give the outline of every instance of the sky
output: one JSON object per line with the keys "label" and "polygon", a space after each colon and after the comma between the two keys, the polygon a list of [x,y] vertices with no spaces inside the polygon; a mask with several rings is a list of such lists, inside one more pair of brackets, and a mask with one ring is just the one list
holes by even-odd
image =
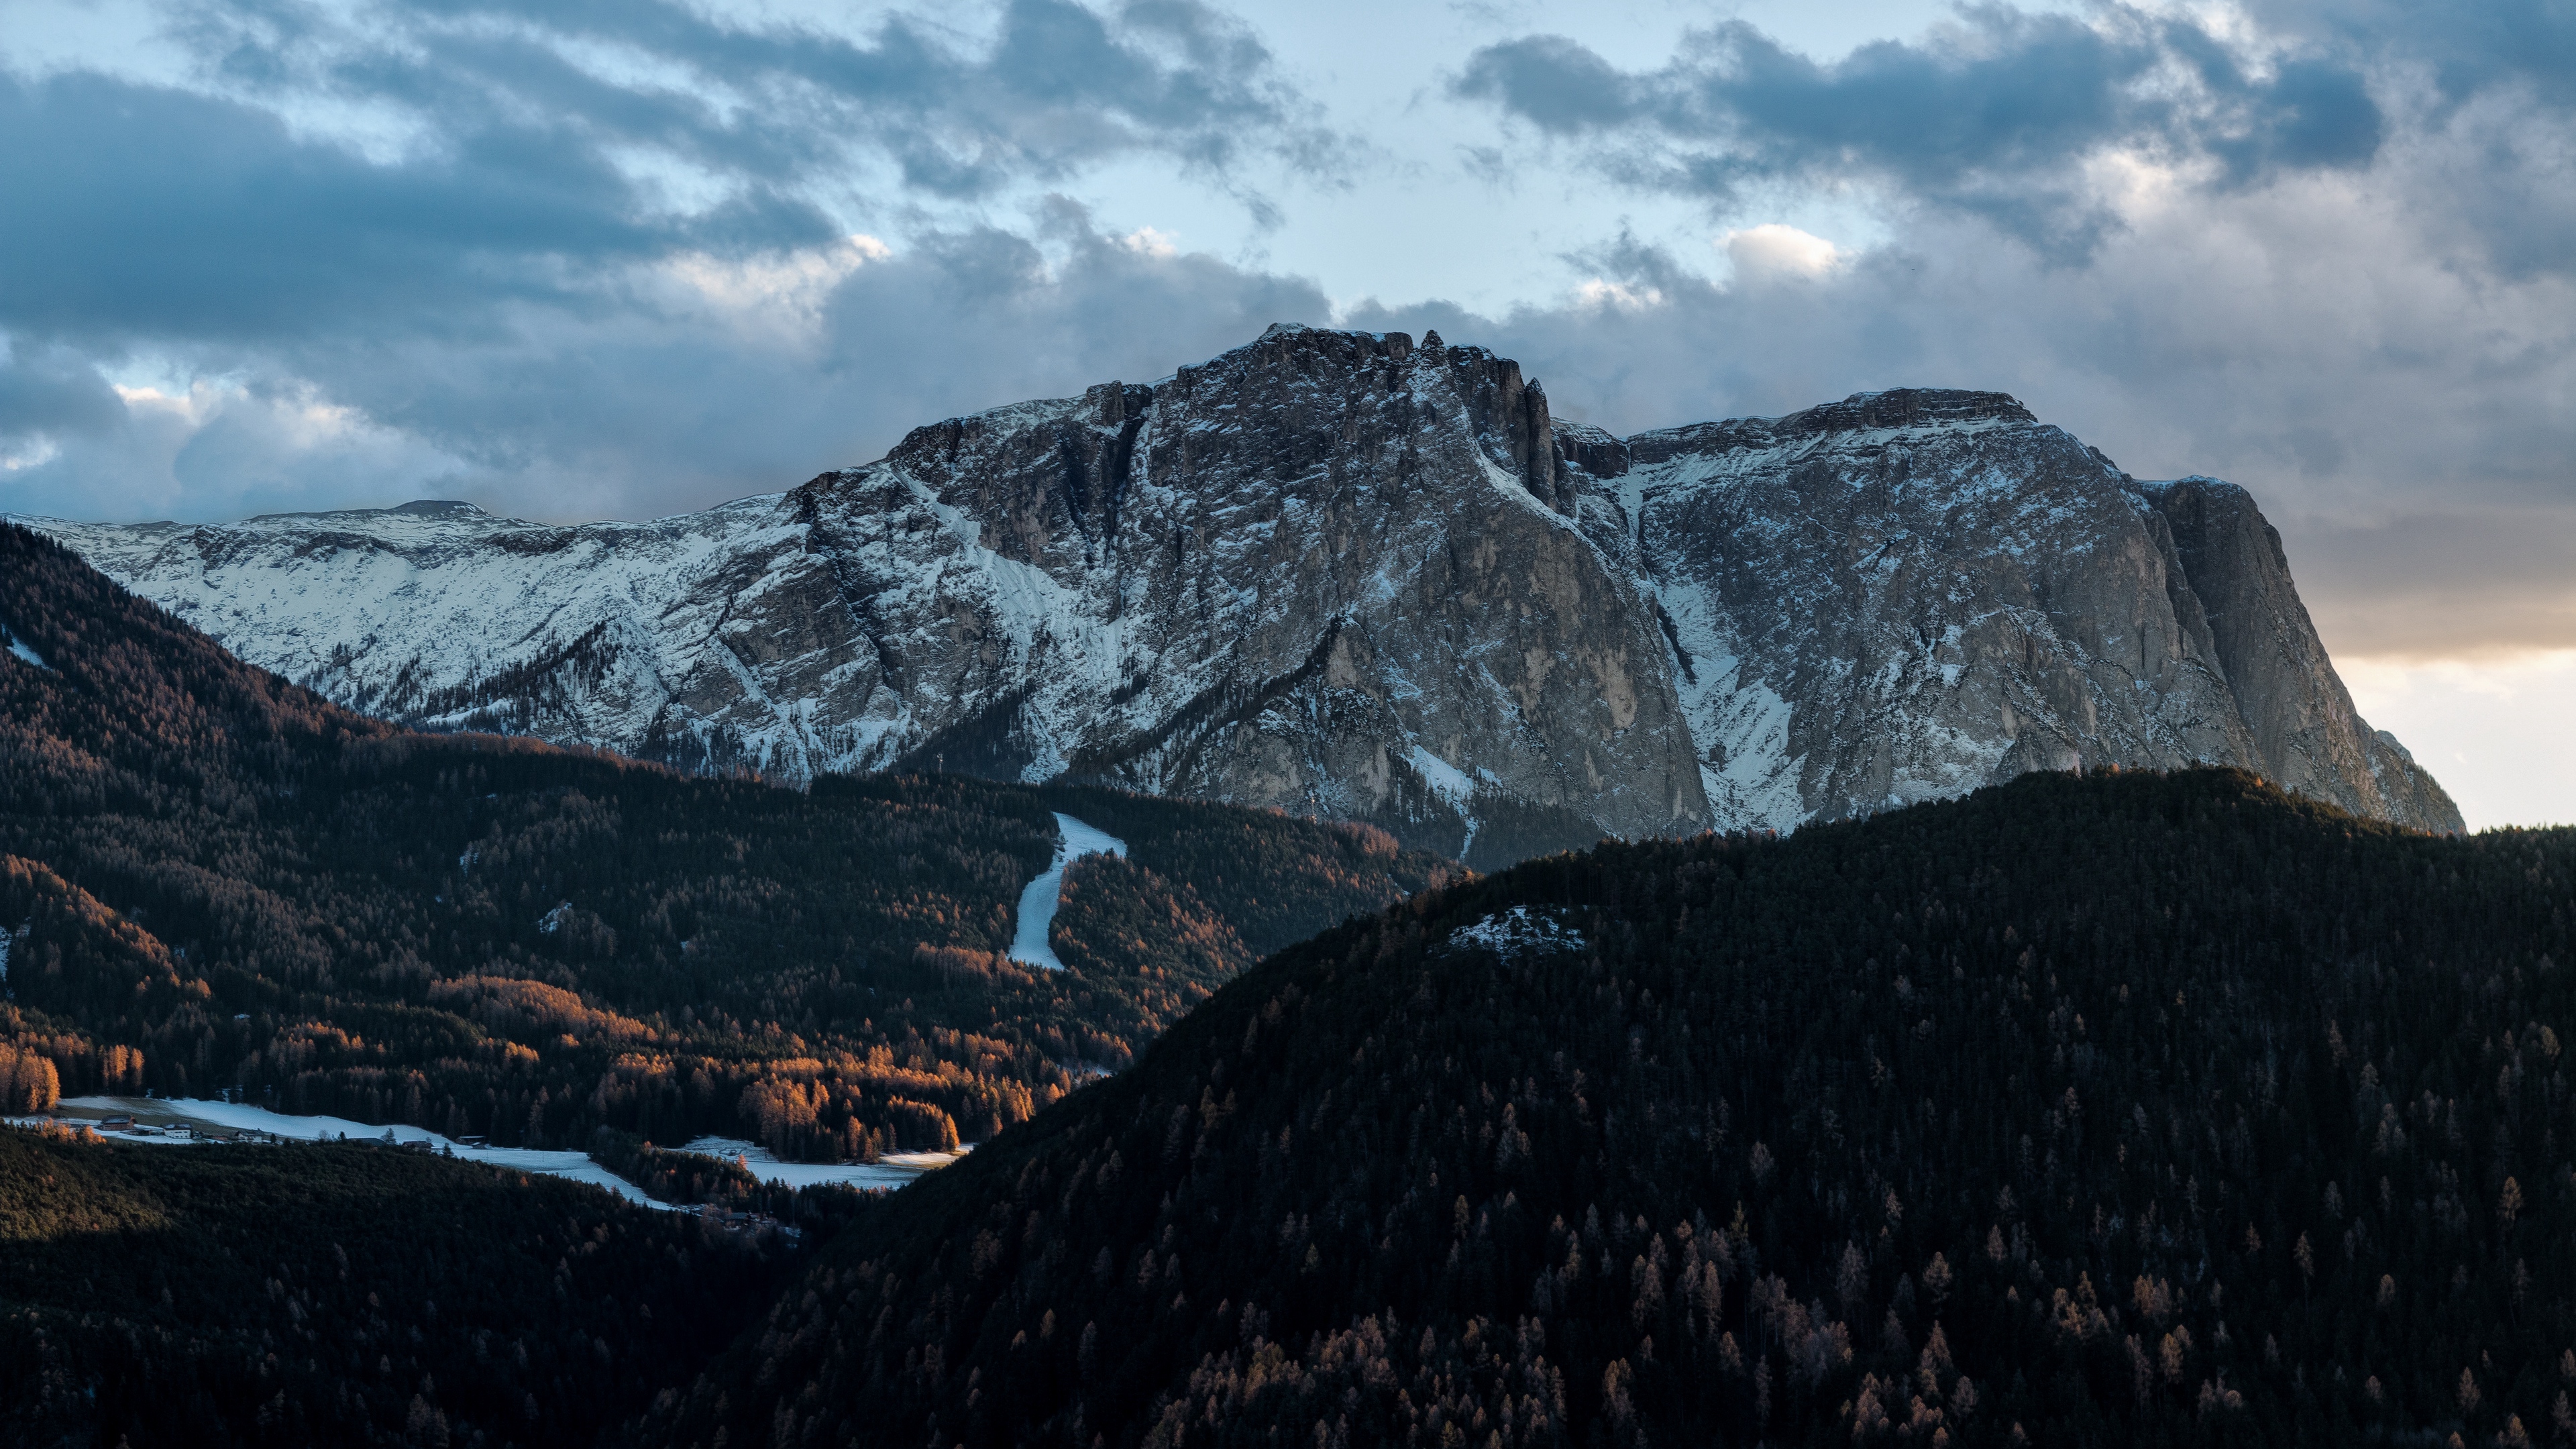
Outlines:
{"label": "sky", "polygon": [[894,7],[791,0],[0,0],[0,511],[189,522],[441,496],[548,522],[677,513],[874,459],[915,424],[1108,380],[1147,381],[1287,322],[1440,332],[1520,359],[1559,413],[1620,431],[1790,410],[1868,389],[1912,385],[2003,389],[2145,478],[2207,473],[2246,485],[2281,532],[2304,597],[2365,717],[2402,737],[2479,825],[2576,822],[2576,460],[2576,0],[1997,5],[1315,0],[1295,6],[1033,0]]}

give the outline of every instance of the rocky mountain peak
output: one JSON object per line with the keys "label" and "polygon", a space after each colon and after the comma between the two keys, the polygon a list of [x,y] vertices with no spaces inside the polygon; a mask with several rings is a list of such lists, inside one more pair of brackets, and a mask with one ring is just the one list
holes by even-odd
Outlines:
{"label": "rocky mountain peak", "polygon": [[1823,404],[1770,421],[1773,434],[1785,437],[1808,433],[1922,427],[1955,421],[1997,421],[2034,423],[2038,420],[2017,399],[1999,392],[1928,388],[1903,388],[1854,394],[1837,403]]}
{"label": "rocky mountain peak", "polygon": [[1438,339],[1288,325],[1150,384],[1117,381],[918,427],[880,461],[682,519],[542,529],[439,503],[203,529],[43,524],[103,569],[253,659],[358,707],[421,725],[535,732],[705,768],[753,768],[782,777],[905,766],[1023,779],[1074,778],[1378,822],[1406,841],[1487,865],[1595,838],[1826,820],[1954,794],[2034,768],[2238,763],[2355,810],[2439,830],[2459,823],[2440,787],[2354,713],[2296,597],[2278,541],[2243,491],[2204,478],[2145,485],[2002,393],[1913,388],[1862,394],[1794,413],[1619,436],[1552,418],[1544,389],[1508,357]]}

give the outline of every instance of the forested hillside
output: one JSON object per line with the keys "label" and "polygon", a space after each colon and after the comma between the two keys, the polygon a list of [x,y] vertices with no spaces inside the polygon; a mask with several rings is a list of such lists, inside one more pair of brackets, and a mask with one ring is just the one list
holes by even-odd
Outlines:
{"label": "forested hillside", "polygon": [[2319,1443],[2521,1444],[2576,1435],[2576,1120],[2567,1055],[2576,1005],[2576,831],[2438,838],[2362,822],[2231,772],[2028,777],[1968,798],[1793,835],[1601,847],[1418,896],[1265,962],[1160,1039],[1134,1070],[1077,1095],[891,1200],[865,1233],[837,1238],[762,1331],[629,1435],[638,1445],[1300,1445]]}
{"label": "forested hillside", "polygon": [[[0,657],[0,932],[8,933],[0,1017],[0,1087],[19,1108],[97,1089],[207,1094],[229,1086],[278,1107],[578,1148],[602,1125],[668,1144],[705,1132],[757,1137],[785,1156],[830,1159],[981,1139],[1132,1053],[1252,957],[1445,877],[1448,867],[1373,830],[1096,790],[1027,789],[948,777],[825,778],[802,792],[748,779],[700,779],[606,755],[488,736],[419,736],[354,715],[231,657],[36,534],[0,527],[0,622],[24,652]],[[1082,905],[1056,923],[1062,976],[1008,961],[1017,895],[1054,852],[1053,809],[1074,813],[1130,840],[1129,864],[1080,874]]]}
{"label": "forested hillside", "polygon": [[363,1145],[172,1148],[73,1142],[0,1129],[0,1440],[15,1445],[225,1446],[578,1444],[645,1405],[655,1384],[690,1371],[763,1309],[782,1279],[779,1245],[644,1208],[579,1185]]}

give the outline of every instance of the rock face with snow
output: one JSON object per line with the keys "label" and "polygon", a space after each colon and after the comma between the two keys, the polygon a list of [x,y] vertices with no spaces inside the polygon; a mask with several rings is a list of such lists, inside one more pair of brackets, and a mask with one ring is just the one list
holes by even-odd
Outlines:
{"label": "rock face with snow", "polygon": [[1960,792],[2037,767],[2237,763],[2364,814],[2455,830],[2458,812],[2401,748],[2357,718],[2293,590],[2276,538],[2241,490],[2205,479],[2146,485],[1996,393],[1882,392],[1793,415],[1617,437],[1552,421],[1542,390],[1507,359],[1426,339],[1287,328],[1150,386],[1117,383],[917,429],[881,462],[685,518],[549,528],[440,503],[209,526],[35,523],[246,657],[351,704],[416,725],[525,731],[705,768],[754,768],[785,777],[906,765],[1030,779],[1064,776],[1375,821],[1408,841],[1491,864],[1597,837],[1795,824]]}
{"label": "rock face with snow", "polygon": [[1718,818],[1772,822],[1843,816],[1955,794],[2032,769],[2233,763],[2364,815],[2456,831],[2458,810],[2400,746],[2359,719],[2296,594],[2278,538],[2242,489],[2206,478],[2143,484],[2003,394],[1900,389],[1779,417],[1703,425],[1617,438],[1564,428],[1562,447],[1611,526],[1593,530],[1606,551],[1619,548],[1670,621],[1676,680]]}

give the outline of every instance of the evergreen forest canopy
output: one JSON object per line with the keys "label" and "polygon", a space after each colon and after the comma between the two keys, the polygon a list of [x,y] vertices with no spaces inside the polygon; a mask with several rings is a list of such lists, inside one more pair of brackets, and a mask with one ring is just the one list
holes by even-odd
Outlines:
{"label": "evergreen forest canopy", "polygon": [[2233,772],[2027,777],[1970,798],[1764,839],[1609,845],[1427,893],[1274,957],[1220,990],[1119,1076],[1052,1106],[829,1243],[766,1326],[625,1436],[663,1445],[1426,1445],[2428,1443],[2516,1445],[2576,1437],[2576,1104],[2566,1052],[2576,1020],[2576,831],[2433,838],[2356,820]]}
{"label": "evergreen forest canopy", "polygon": [[[280,1109],[407,1124],[514,1145],[587,1147],[607,1131],[673,1145],[700,1134],[755,1137],[786,1158],[837,1160],[979,1140],[1132,1058],[1147,1040],[1259,955],[1447,878],[1452,867],[1369,829],[1082,787],[1023,788],[952,777],[827,778],[801,793],[746,779],[697,779],[610,755],[485,736],[416,734],[358,716],[236,659],[35,533],[0,525],[0,621],[20,650],[0,659],[0,991],[0,1107],[25,1112],[81,1092],[240,1093]],[[1062,974],[1007,960],[1019,890],[1052,859],[1059,809],[1126,839],[1129,858],[1076,863],[1053,932]]]}
{"label": "evergreen forest canopy", "polygon": [[240,1446],[581,1444],[647,1405],[656,1385],[690,1373],[757,1316],[784,1281],[792,1258],[766,1238],[711,1230],[698,1219],[642,1208],[585,1185],[359,1144],[179,1148],[89,1143],[0,1129],[0,1441],[15,1445]]}

